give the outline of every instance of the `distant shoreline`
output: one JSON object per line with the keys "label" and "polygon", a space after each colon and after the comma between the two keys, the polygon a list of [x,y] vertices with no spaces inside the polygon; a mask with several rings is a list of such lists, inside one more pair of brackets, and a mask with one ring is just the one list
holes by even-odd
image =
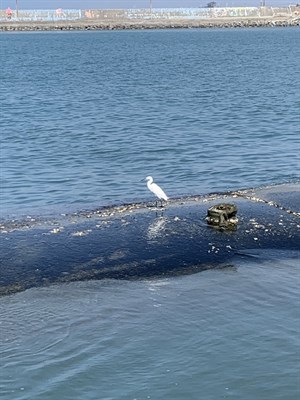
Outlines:
{"label": "distant shoreline", "polygon": [[167,8],[159,9],[153,8],[131,9],[115,9],[71,10],[59,8],[55,10],[13,10],[9,8],[0,11],[0,31],[50,31],[91,30],[130,30],[153,29],[186,29],[209,28],[232,28],[277,27],[300,26],[300,5],[278,8],[270,7],[236,7],[214,8]]}
{"label": "distant shoreline", "polygon": [[105,20],[93,19],[87,19],[72,21],[4,21],[0,22],[0,32],[31,31],[77,31],[106,30],[130,30],[153,29],[187,29],[210,28],[231,28],[276,27],[291,27],[300,26],[300,18],[272,17],[248,18],[250,17],[221,17],[223,18],[197,19],[176,18],[164,19],[147,19],[131,20],[123,18]]}

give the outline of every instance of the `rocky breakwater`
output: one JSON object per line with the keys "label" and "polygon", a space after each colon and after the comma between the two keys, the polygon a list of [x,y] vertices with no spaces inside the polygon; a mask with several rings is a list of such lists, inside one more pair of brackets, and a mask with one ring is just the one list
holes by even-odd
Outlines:
{"label": "rocky breakwater", "polygon": [[237,18],[233,17],[214,18],[204,19],[173,18],[163,19],[129,19],[125,18],[107,19],[91,19],[85,18],[74,21],[5,21],[0,22],[0,31],[8,32],[15,31],[58,31],[87,30],[129,30],[152,29],[186,29],[209,28],[231,28],[276,27],[300,26],[300,16],[294,17],[263,17],[257,18],[241,17]]}

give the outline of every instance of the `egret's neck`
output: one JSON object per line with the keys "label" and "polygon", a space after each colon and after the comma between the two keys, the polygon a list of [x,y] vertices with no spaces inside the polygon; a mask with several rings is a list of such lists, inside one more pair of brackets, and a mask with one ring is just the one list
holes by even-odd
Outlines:
{"label": "egret's neck", "polygon": [[153,182],[149,181],[148,180],[147,184],[148,189],[150,190],[152,189],[150,189],[151,185],[151,183]]}

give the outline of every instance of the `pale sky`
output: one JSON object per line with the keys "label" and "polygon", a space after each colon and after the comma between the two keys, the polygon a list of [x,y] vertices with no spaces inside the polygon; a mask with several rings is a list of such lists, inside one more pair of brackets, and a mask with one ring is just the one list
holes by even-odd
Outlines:
{"label": "pale sky", "polygon": [[[0,8],[5,10],[8,6],[15,10],[17,3],[19,9],[55,9],[60,7],[67,9],[90,9],[129,8],[148,8],[151,0],[0,0]],[[190,7],[205,7],[210,0],[152,0],[152,8],[159,8]],[[230,7],[241,6],[260,6],[261,0],[216,0],[217,6],[222,7],[226,6]],[[299,0],[265,0],[266,6],[286,6],[291,4],[295,4],[300,2]]]}

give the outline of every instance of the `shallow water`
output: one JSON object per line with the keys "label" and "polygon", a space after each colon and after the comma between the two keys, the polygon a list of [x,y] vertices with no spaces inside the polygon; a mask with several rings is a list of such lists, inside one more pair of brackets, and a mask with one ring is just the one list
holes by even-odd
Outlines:
{"label": "shallow water", "polygon": [[225,269],[208,271],[185,277],[132,282],[104,281],[83,282],[40,289],[32,289],[16,295],[0,299],[1,321],[1,351],[2,355],[1,380],[2,399],[101,399],[212,399],[284,399],[295,400],[299,398],[299,313],[299,268],[289,253],[281,253],[278,259],[276,253],[272,261],[265,261],[263,252],[255,261],[239,261]]}
{"label": "shallow water", "polygon": [[[287,29],[200,30],[166,31],[36,33],[0,34],[1,49],[5,52],[0,69],[1,131],[1,215],[6,219],[10,213],[41,213],[58,208],[62,211],[150,198],[146,185],[139,180],[151,173],[170,196],[200,193],[287,182],[299,180],[300,149],[298,104],[299,30]],[[237,259],[227,268],[207,271],[188,276],[152,280],[83,282],[32,289],[18,294],[0,298],[0,393],[3,400],[99,399],[103,400],[186,399],[298,400],[300,395],[299,372],[299,253],[268,250]]]}

